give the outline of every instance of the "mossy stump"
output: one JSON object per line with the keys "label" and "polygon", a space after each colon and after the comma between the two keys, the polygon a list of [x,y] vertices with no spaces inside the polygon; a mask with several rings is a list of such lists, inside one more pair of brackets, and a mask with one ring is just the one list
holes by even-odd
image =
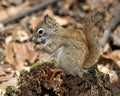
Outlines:
{"label": "mossy stump", "polygon": [[70,76],[66,75],[59,69],[54,67],[54,64],[49,62],[44,62],[41,64],[37,63],[31,68],[29,72],[27,71],[21,71],[21,73],[18,82],[17,88],[12,86],[11,87],[9,86],[6,90],[6,94],[5,92],[4,96],[120,96],[120,82],[119,82],[112,84],[110,83],[109,76],[102,73],[97,70],[97,68],[94,69],[89,71],[89,74],[85,74],[83,78]]}

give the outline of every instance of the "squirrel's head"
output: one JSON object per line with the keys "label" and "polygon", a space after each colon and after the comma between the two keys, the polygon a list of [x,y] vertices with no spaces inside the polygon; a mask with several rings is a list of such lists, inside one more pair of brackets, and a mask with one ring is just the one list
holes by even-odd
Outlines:
{"label": "squirrel's head", "polygon": [[47,15],[46,15],[43,20],[43,21],[38,24],[35,29],[35,32],[33,34],[33,38],[36,43],[45,43],[46,40],[57,34],[57,30],[58,30],[60,26],[56,21],[56,20]]}

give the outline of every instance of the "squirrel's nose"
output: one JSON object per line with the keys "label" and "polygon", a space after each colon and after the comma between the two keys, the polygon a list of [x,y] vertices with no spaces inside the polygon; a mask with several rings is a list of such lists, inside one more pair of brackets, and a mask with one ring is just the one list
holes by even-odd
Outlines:
{"label": "squirrel's nose", "polygon": [[32,39],[35,43],[40,44],[40,43],[45,44],[46,40],[41,38],[37,38],[33,37]]}

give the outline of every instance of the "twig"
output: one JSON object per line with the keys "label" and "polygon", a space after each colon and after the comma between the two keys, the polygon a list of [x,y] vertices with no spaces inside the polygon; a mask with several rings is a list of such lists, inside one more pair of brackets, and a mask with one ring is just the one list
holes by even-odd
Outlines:
{"label": "twig", "polygon": [[43,2],[43,3],[35,5],[36,6],[31,7],[28,9],[18,14],[12,16],[4,20],[0,21],[0,23],[5,24],[9,23],[10,22],[21,18],[28,14],[29,14],[38,10],[41,8],[42,8],[50,4],[54,3],[58,1],[61,1],[59,0],[47,0]]}
{"label": "twig", "polygon": [[119,12],[120,8],[120,3],[118,3],[114,8],[112,14],[113,12],[113,17],[109,23],[103,35],[103,36],[100,41],[101,46],[104,46],[106,42],[108,42],[110,38],[111,34],[113,31],[117,26],[120,22],[120,10]]}
{"label": "twig", "polygon": [[3,28],[0,28],[0,32],[2,32],[13,29],[14,28],[19,25],[17,24],[12,24],[14,25],[10,25]]}

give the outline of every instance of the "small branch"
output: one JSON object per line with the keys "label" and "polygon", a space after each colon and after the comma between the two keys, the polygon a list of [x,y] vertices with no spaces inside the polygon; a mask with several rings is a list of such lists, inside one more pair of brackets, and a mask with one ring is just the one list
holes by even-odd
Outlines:
{"label": "small branch", "polygon": [[100,41],[101,46],[104,46],[106,42],[108,42],[110,38],[111,34],[113,31],[117,26],[120,22],[120,10],[119,12],[120,8],[120,3],[119,3],[113,8],[113,12],[111,13],[113,13],[113,17],[109,23],[103,35],[103,36]]}
{"label": "small branch", "polygon": [[42,3],[29,8],[29,9],[26,10],[22,12],[12,16],[4,20],[0,21],[0,23],[5,24],[9,23],[10,22],[21,18],[27,15],[28,14],[29,14],[38,10],[41,8],[42,8],[48,5],[56,2],[60,0],[47,0]]}
{"label": "small branch", "polygon": [[12,24],[14,25],[5,26],[7,27],[0,28],[0,32],[2,32],[13,29],[14,28],[19,25],[17,24]]}

